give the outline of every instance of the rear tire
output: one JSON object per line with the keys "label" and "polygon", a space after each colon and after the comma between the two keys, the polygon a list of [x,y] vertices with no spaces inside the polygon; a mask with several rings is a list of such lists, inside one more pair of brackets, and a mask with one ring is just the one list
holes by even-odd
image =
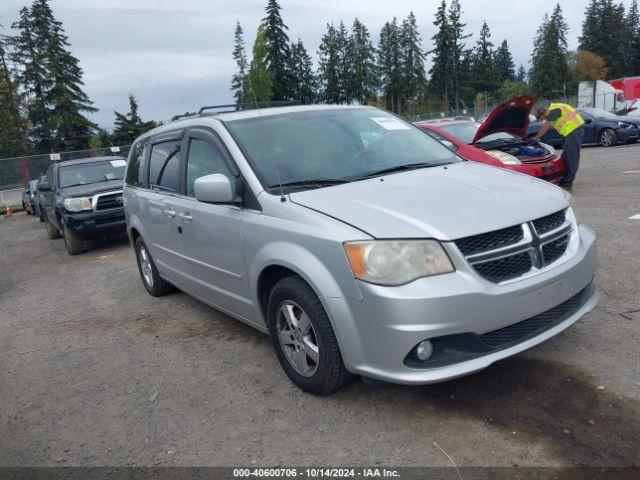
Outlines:
{"label": "rear tire", "polygon": [[73,256],[81,253],[85,251],[85,243],[82,239],[71,232],[66,228],[63,227],[63,235],[65,242],[65,244],[68,254]]}
{"label": "rear tire", "polygon": [[282,367],[293,383],[301,389],[316,395],[328,395],[349,383],[352,377],[344,365],[338,343],[330,321],[318,297],[311,287],[298,276],[289,276],[279,281],[270,292],[267,309],[267,319],[274,349]]}
{"label": "rear tire", "polygon": [[148,293],[155,297],[164,296],[177,290],[175,286],[161,278],[150,254],[142,238],[138,237],[135,242],[135,250],[139,272],[144,286]]}
{"label": "rear tire", "polygon": [[44,224],[45,222],[45,226],[49,239],[57,239],[61,237],[61,235],[60,231],[56,226],[52,225],[46,217],[45,216]]}
{"label": "rear tire", "polygon": [[606,128],[601,131],[599,138],[599,144],[604,147],[612,147],[618,145],[618,140],[617,135],[614,130],[610,129],[611,128]]}

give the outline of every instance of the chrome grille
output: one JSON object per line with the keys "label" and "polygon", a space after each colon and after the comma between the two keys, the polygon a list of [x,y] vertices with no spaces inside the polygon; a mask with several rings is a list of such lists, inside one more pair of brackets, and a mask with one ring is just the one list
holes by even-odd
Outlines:
{"label": "chrome grille", "polygon": [[545,244],[542,247],[542,251],[544,262],[547,264],[551,264],[559,258],[564,254],[567,248],[570,239],[570,235],[566,234],[558,239]]}
{"label": "chrome grille", "polygon": [[493,231],[456,240],[455,244],[475,271],[485,279],[495,283],[505,282],[522,276],[535,269],[540,269],[558,260],[566,252],[571,236],[573,227],[566,219],[566,211],[562,210],[524,224]]}
{"label": "chrome grille", "polygon": [[519,242],[523,237],[523,228],[519,225],[464,238],[456,241],[456,245],[464,255],[470,255],[492,250]]}
{"label": "chrome grille", "polygon": [[530,253],[526,251],[521,253],[473,265],[475,270],[482,276],[488,280],[497,283],[518,277],[530,271],[532,267],[532,261]]}
{"label": "chrome grille", "polygon": [[542,235],[561,226],[565,222],[566,216],[565,210],[563,210],[552,214],[533,221],[534,226],[538,235]]}
{"label": "chrome grille", "polygon": [[92,207],[94,211],[98,211],[119,208],[123,208],[122,195],[122,190],[118,191],[113,191],[97,194],[93,197],[92,202]]}

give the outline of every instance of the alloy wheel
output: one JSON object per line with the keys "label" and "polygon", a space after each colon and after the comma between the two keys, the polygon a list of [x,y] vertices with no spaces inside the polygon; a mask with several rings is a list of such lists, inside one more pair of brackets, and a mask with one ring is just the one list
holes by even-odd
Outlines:
{"label": "alloy wheel", "polygon": [[608,147],[612,145],[613,143],[613,132],[609,130],[606,130],[602,133],[601,138],[601,142],[602,146]]}
{"label": "alloy wheel", "polygon": [[314,329],[308,316],[298,304],[292,301],[288,300],[281,303],[278,309],[276,325],[279,342],[284,352],[287,359],[293,368],[301,375],[307,377],[313,376],[317,372],[319,361],[319,347],[317,337]]}
{"label": "alloy wheel", "polygon": [[145,247],[141,247],[139,251],[139,260],[143,278],[146,283],[149,287],[153,287],[153,275],[151,261],[150,257]]}

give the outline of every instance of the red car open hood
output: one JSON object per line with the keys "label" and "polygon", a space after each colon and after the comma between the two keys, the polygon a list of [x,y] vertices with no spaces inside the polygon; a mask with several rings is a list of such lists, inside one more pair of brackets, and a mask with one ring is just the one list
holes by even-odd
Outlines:
{"label": "red car open hood", "polygon": [[526,95],[522,95],[506,101],[494,108],[487,118],[482,124],[478,130],[473,140],[472,145],[482,138],[494,133],[503,132],[509,133],[524,138],[530,122],[529,116],[536,102],[536,98]]}

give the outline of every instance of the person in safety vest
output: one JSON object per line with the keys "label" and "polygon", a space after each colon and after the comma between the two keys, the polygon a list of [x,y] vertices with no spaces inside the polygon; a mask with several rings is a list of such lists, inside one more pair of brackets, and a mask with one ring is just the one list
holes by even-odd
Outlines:
{"label": "person in safety vest", "polygon": [[536,135],[532,137],[532,140],[539,140],[552,127],[561,135],[564,137],[563,151],[562,155],[565,165],[565,176],[560,186],[568,190],[572,189],[571,188],[579,167],[580,155],[580,151],[584,134],[582,126],[585,122],[578,112],[574,108],[567,104],[561,103],[551,103],[548,109],[542,109],[538,110],[538,120],[542,121],[547,120]]}

